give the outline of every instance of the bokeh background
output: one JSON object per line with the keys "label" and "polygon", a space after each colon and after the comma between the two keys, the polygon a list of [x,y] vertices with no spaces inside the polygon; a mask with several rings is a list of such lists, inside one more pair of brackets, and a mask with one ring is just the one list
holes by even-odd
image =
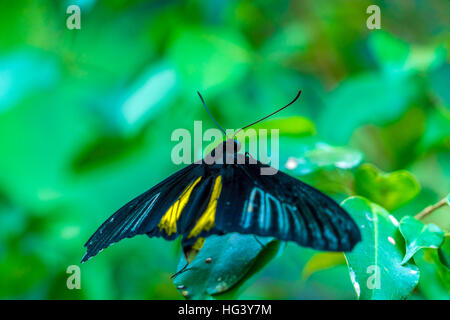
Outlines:
{"label": "bokeh background", "polygon": [[[172,130],[179,128],[193,129],[193,120],[203,120],[204,128],[213,127],[196,94],[196,89],[202,92],[219,123],[228,128],[243,126],[287,103],[302,89],[302,99],[279,115],[294,122],[279,135],[290,138],[281,144],[282,162],[291,157],[303,159],[305,151],[326,144],[350,151],[351,165],[339,165],[339,161],[307,158],[313,165],[294,173],[339,200],[355,193],[353,171],[361,163],[370,163],[385,172],[407,169],[420,184],[420,191],[405,203],[390,212],[399,218],[406,214],[413,215],[444,197],[450,189],[450,127],[449,2],[444,0],[348,1],[228,1],[145,1],[129,0],[37,1],[2,2],[0,16],[0,299],[182,299],[169,277],[175,271],[180,254],[179,243],[140,236],[120,242],[81,266],[82,290],[68,290],[66,267],[78,264],[84,252],[83,244],[102,222],[123,204],[180,168],[170,160]],[[240,298],[255,299],[354,299],[355,295],[345,264],[308,274],[304,268],[315,251],[288,244],[284,251],[251,280]],[[66,7],[75,3],[81,7],[81,30],[67,30]],[[381,7],[381,30],[368,30],[366,7],[375,3]],[[450,224],[446,207],[425,218],[448,232]],[[411,298],[427,298],[426,294],[416,289]]]}

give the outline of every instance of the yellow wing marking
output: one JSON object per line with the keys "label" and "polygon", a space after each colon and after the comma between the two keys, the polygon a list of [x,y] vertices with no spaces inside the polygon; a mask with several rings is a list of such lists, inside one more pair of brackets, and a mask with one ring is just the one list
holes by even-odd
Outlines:
{"label": "yellow wing marking", "polygon": [[196,250],[200,250],[203,246],[205,241],[205,238],[201,237],[197,239],[197,240],[192,247],[192,249]]}
{"label": "yellow wing marking", "polygon": [[191,194],[196,184],[201,180],[201,176],[197,180],[192,183],[185,189],[181,195],[175,202],[166,212],[159,222],[158,226],[161,231],[164,230],[166,231],[167,235],[170,235],[177,232],[177,222],[184,208],[188,202]]}
{"label": "yellow wing marking", "polygon": [[207,231],[211,229],[214,225],[215,221],[215,215],[216,211],[217,201],[220,195],[222,187],[221,180],[221,176],[218,176],[215,181],[212,193],[209,202],[205,211],[195,225],[191,230],[188,236],[188,238],[194,237],[198,235],[203,231]]}
{"label": "yellow wing marking", "polygon": [[205,238],[201,237],[196,240],[196,241],[192,246],[189,251],[186,252],[186,259],[188,263],[191,263],[195,258],[203,246],[205,241]]}

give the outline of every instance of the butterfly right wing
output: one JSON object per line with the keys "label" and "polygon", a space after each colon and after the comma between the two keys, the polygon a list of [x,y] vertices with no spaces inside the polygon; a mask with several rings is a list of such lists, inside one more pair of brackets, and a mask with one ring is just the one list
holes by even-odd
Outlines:
{"label": "butterfly right wing", "polygon": [[177,229],[178,218],[186,203],[183,199],[189,200],[190,195],[202,177],[203,167],[200,165],[192,164],[170,176],[154,187],[127,203],[104,222],[90,238],[85,245],[87,250],[81,262],[86,261],[104,249],[117,242],[125,238],[130,238],[140,234],[147,234],[150,236],[161,236],[169,240],[176,238],[180,234]]}
{"label": "butterfly right wing", "polygon": [[215,228],[225,233],[234,232],[274,237],[284,241],[294,241],[300,245],[320,250],[333,251],[349,251],[362,239],[357,225],[345,210],[335,201],[318,190],[280,171],[273,175],[261,175],[260,169],[267,166],[259,162],[255,164],[237,164],[229,166],[223,173],[223,191],[218,202],[215,223]]}

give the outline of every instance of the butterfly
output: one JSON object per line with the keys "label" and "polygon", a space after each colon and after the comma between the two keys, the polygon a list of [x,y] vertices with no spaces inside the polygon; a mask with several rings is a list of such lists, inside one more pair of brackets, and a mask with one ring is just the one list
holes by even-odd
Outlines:
{"label": "butterfly", "polygon": [[[85,244],[87,250],[81,261],[84,262],[112,244],[124,239],[144,234],[150,237],[162,237],[167,240],[173,240],[179,237],[188,263],[192,260],[201,248],[206,238],[211,235],[222,235],[234,232],[266,237],[274,237],[282,241],[291,241],[303,246],[326,251],[350,251],[361,239],[359,228],[347,212],[331,198],[313,187],[281,171],[271,175],[261,175],[262,170],[274,169],[256,160],[247,153],[240,153],[240,143],[232,137],[223,142],[204,158],[180,170],[126,204],[104,222]],[[295,99],[290,103],[269,116],[285,108],[297,100],[301,92],[300,90]],[[213,120],[217,125],[199,92],[202,102]],[[241,130],[268,117],[267,116],[241,129]]]}

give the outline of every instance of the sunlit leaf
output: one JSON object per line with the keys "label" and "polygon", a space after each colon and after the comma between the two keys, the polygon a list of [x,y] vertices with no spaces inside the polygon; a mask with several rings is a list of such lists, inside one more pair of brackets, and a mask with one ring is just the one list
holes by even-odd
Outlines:
{"label": "sunlit leaf", "polygon": [[403,259],[402,264],[408,262],[414,255],[418,251],[423,248],[438,248],[442,243],[444,238],[444,234],[442,230],[437,226],[433,224],[425,224],[418,220],[410,216],[406,216],[400,220],[399,228],[405,240],[406,244],[406,253]]}
{"label": "sunlit leaf", "polygon": [[257,133],[261,130],[267,130],[267,135],[270,136],[272,130],[279,130],[279,136],[285,136],[300,137],[314,135],[315,133],[315,127],[311,120],[304,117],[298,116],[293,116],[289,117],[268,119],[258,123],[243,131],[242,131],[236,135],[236,138],[242,138],[244,134],[251,135],[254,133],[249,130],[254,131]]}
{"label": "sunlit leaf", "polygon": [[350,214],[356,222],[360,229],[363,240],[350,252],[345,253],[350,272],[350,276],[358,298],[363,299],[406,299],[417,284],[419,279],[418,268],[412,264],[402,264],[404,253],[404,241],[398,229],[399,222],[383,208],[361,197],[351,197],[344,201],[342,205]]}
{"label": "sunlit leaf", "polygon": [[388,173],[384,173],[373,165],[369,164],[365,164],[360,166],[355,173],[355,189],[356,193],[367,198],[389,210],[395,209],[409,201],[417,195],[420,190],[420,187],[416,179],[412,174],[405,170],[401,170]]}
{"label": "sunlit leaf", "polygon": [[345,258],[343,254],[339,252],[322,252],[314,254],[304,267],[302,271],[302,278],[305,279],[309,278],[313,274],[320,271],[335,267],[339,265],[344,265],[346,262]]}

